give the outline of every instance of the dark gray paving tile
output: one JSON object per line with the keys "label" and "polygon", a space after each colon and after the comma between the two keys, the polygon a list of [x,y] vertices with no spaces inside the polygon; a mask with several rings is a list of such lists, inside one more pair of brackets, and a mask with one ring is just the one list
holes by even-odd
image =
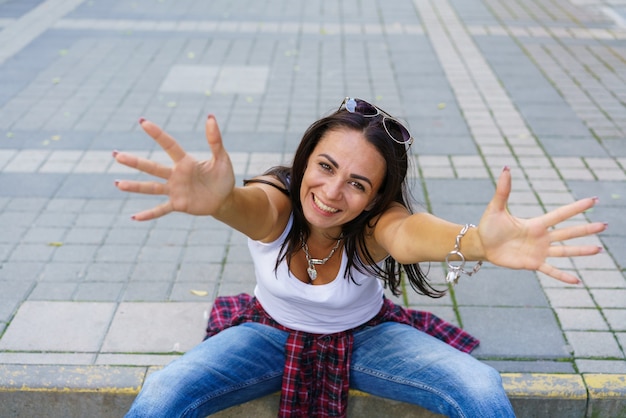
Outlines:
{"label": "dark gray paving tile", "polygon": [[509,361],[485,360],[484,362],[490,365],[500,372],[503,373],[559,373],[576,373],[576,370],[571,362],[541,361],[527,361],[523,360],[519,361]]}
{"label": "dark gray paving tile", "polygon": [[167,301],[172,286],[170,282],[149,282],[132,282],[128,284],[121,299],[124,301],[137,301],[135,302],[144,301],[152,302],[161,301]]}
{"label": "dark gray paving tile", "polygon": [[472,223],[477,225],[479,222],[486,207],[487,202],[476,204],[468,204],[444,202],[434,201],[436,202],[431,202],[432,213],[439,217],[447,220],[451,222],[455,222],[459,224]]}
{"label": "dark gray paving tile", "polygon": [[491,199],[495,190],[494,185],[491,180],[483,179],[426,179],[425,182],[427,187],[429,200],[433,205],[441,203],[460,204],[487,204]]}
{"label": "dark gray paving tile", "polygon": [[[111,198],[115,199],[120,197],[120,191],[114,185],[114,181],[119,177],[107,174],[90,174],[84,173],[79,175],[72,175],[68,176],[56,193],[56,197],[65,198]],[[51,175],[47,173],[46,177]]]}
{"label": "dark gray paving tile", "polygon": [[76,282],[39,282],[30,294],[27,300],[36,301],[64,301],[71,300],[74,293],[78,285]]}
{"label": "dark gray paving tile", "polygon": [[40,281],[61,282],[79,282],[83,277],[88,264],[88,259],[83,262],[58,262],[46,264],[39,278]]}
{"label": "dark gray paving tile", "polygon": [[84,277],[84,281],[107,282],[127,282],[134,265],[133,263],[114,262],[115,263],[104,263],[98,262],[92,264],[87,267]]}
{"label": "dark gray paving tile", "polygon": [[[462,275],[458,283],[454,288],[454,292],[457,303],[461,306],[501,306],[548,307],[548,302],[534,273],[530,271],[518,270],[508,270],[496,268],[483,268],[476,275],[469,277]],[[469,263],[469,268],[472,268],[473,263]]]}
{"label": "dark gray paving tile", "polygon": [[464,328],[482,341],[480,345],[473,353],[480,358],[498,357],[503,358],[526,358],[526,359],[570,358],[569,348],[556,321],[552,310],[544,308],[508,308],[486,307],[460,307],[459,310]]}
{"label": "dark gray paving tile", "polygon": [[91,282],[89,283],[83,283],[79,284],[73,296],[73,301],[98,302],[114,302],[118,301],[125,286],[125,283]]}
{"label": "dark gray paving tile", "polygon": [[15,197],[50,197],[54,196],[64,182],[67,176],[66,174],[57,174],[49,173],[45,174],[27,173],[10,173],[4,172],[0,177],[0,188],[4,196]]}
{"label": "dark gray paving tile", "polygon": [[159,282],[170,282],[174,280],[178,268],[176,263],[152,262],[138,262],[135,267],[130,277],[131,281],[136,281],[141,282],[145,281],[152,282],[154,281]]}
{"label": "dark gray paving tile", "polygon": [[548,132],[534,131],[543,147],[548,154],[554,157],[583,156],[588,157],[608,157],[606,150],[592,137],[579,137],[574,133],[567,137],[558,132]]}

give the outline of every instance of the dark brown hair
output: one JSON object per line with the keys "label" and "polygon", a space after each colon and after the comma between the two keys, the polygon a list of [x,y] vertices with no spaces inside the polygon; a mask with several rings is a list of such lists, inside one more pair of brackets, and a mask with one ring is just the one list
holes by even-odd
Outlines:
{"label": "dark brown hair", "polygon": [[291,167],[281,166],[270,169],[264,174],[276,176],[287,188],[292,201],[293,224],[282,247],[276,266],[286,259],[288,264],[293,256],[300,250],[303,241],[308,239],[310,231],[303,213],[300,191],[302,181],[309,157],[321,139],[328,131],[344,129],[359,131],[368,142],[374,145],[386,162],[385,176],[372,206],[365,210],[354,219],[342,226],[342,236],[348,258],[347,276],[350,276],[351,266],[366,274],[370,274],[383,280],[395,295],[401,294],[402,269],[404,271],[410,284],[416,292],[432,297],[441,297],[446,293],[432,287],[418,264],[402,265],[391,257],[387,257],[380,267],[366,248],[366,231],[375,226],[374,221],[394,202],[399,203],[412,212],[407,185],[408,157],[405,145],[392,141],[382,124],[382,117],[366,118],[358,114],[340,110],[313,123],[306,131],[295,154]]}

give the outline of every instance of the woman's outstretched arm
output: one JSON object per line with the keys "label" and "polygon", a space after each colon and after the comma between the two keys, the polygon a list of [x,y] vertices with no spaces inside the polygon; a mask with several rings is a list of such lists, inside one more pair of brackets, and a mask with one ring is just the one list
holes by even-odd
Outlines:
{"label": "woman's outstretched arm", "polygon": [[[600,222],[561,227],[556,226],[593,207],[597,203],[597,198],[586,198],[558,208],[543,215],[528,219],[517,218],[510,214],[507,208],[508,199],[511,189],[511,175],[509,169],[505,167],[498,181],[495,194],[482,216],[478,228],[470,228],[461,240],[460,250],[466,260],[484,260],[496,265],[513,269],[537,270],[558,280],[570,283],[578,283],[576,277],[549,264],[546,258],[584,256],[596,254],[603,249],[595,245],[567,245],[562,242],[599,233],[606,229],[607,225]],[[376,226],[374,235],[376,242],[398,261],[405,264],[427,261],[444,261],[448,253],[453,250],[456,238],[463,226],[445,221],[427,213],[409,214],[406,210],[398,205],[385,212]]]}
{"label": "woman's outstretched arm", "polygon": [[230,158],[224,147],[217,122],[212,115],[206,119],[205,132],[207,141],[212,153],[211,159],[204,161],[198,161],[181,147],[176,140],[154,123],[143,119],[139,121],[145,132],[153,138],[169,156],[172,160],[172,166],[166,166],[128,153],[118,152],[114,153],[117,162],[151,175],[162,180],[144,181],[121,180],[116,182],[116,186],[122,191],[167,196],[167,200],[154,207],[135,214],[132,218],[139,221],[155,219],[175,211],[196,215],[212,216],[254,239],[263,240],[276,235],[276,231],[286,224],[289,212],[289,202],[288,198],[270,187],[235,187],[235,176]]}

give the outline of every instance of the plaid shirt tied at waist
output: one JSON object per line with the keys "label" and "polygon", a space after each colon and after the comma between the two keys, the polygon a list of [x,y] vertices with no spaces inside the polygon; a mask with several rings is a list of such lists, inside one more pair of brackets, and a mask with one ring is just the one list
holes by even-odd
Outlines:
{"label": "plaid shirt tied at waist", "polygon": [[215,300],[210,316],[205,339],[229,327],[248,322],[256,322],[274,327],[289,333],[285,348],[285,362],[278,416],[282,418],[346,417],[349,388],[349,374],[353,340],[353,331],[391,321],[406,324],[437,338],[461,351],[470,353],[480,342],[461,329],[428,312],[406,309],[385,298],[382,308],[376,316],[366,323],[354,329],[331,334],[314,334],[290,329],[281,325],[269,316],[255,297],[247,294],[241,294],[236,296],[220,297]]}

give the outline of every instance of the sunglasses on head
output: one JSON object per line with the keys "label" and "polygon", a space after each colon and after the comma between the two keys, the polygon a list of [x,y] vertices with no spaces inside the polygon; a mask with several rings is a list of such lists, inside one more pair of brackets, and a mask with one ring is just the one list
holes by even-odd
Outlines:
{"label": "sunglasses on head", "polygon": [[391,139],[398,143],[406,145],[407,149],[413,143],[413,138],[407,128],[395,118],[388,113],[376,106],[371,104],[364,100],[355,98],[346,97],[339,107],[338,111],[344,108],[349,112],[358,114],[364,117],[372,118],[382,114],[382,124]]}

